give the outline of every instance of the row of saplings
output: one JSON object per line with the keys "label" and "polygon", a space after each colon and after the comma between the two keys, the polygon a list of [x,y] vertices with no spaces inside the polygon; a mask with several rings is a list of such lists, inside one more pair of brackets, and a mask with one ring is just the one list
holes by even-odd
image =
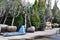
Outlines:
{"label": "row of saplings", "polygon": [[[0,24],[0,32],[7,32],[5,31],[10,32],[14,32],[18,29],[17,28],[16,26],[9,26],[4,24]],[[53,24],[50,22],[46,22],[46,25],[45,30],[51,30],[52,28],[59,27],[59,24],[55,23]],[[28,30],[26,31],[31,32],[35,32],[35,28],[36,27],[32,26],[26,29]]]}

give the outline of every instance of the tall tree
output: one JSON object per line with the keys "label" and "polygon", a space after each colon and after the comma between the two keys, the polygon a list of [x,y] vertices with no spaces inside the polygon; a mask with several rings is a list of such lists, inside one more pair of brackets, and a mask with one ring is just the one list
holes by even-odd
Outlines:
{"label": "tall tree", "polygon": [[9,13],[9,11],[12,5],[12,0],[6,0],[6,10],[4,16],[5,17],[3,23],[4,25],[6,21]]}
{"label": "tall tree", "polygon": [[46,10],[46,21],[51,21],[52,23],[52,16],[51,5],[51,0],[48,0],[48,2]]}
{"label": "tall tree", "polygon": [[[24,24],[24,10],[23,10],[24,9],[23,7],[20,0],[15,0],[15,3],[12,4],[15,5],[14,7],[12,6],[13,9],[16,6],[17,10],[16,10],[16,15],[15,15],[14,23],[13,24],[18,27],[18,30],[20,26]],[[15,4],[16,4],[16,5]],[[14,11],[15,12],[15,11]],[[12,15],[13,16],[13,15]]]}
{"label": "tall tree", "polygon": [[40,20],[38,13],[38,4],[37,0],[35,0],[35,4],[33,6],[32,13],[33,13],[31,17],[32,25],[36,27],[37,28],[41,27],[40,26],[41,21]]}
{"label": "tall tree", "polygon": [[38,13],[40,17],[41,21],[41,23],[44,23],[45,21],[45,2],[46,4],[45,0],[38,0]]}
{"label": "tall tree", "polygon": [[59,13],[59,9],[57,5],[58,1],[55,0],[55,2],[54,6],[52,10],[53,14],[53,19],[54,17],[53,21],[54,22],[52,23],[57,22],[57,18],[59,18],[57,16],[59,15],[58,11]]}
{"label": "tall tree", "polygon": [[0,24],[1,22],[6,10],[5,11],[6,0],[0,0]]}
{"label": "tall tree", "polygon": [[[20,10],[23,10],[21,9],[22,6],[21,6],[20,0],[13,0],[13,2],[11,8],[10,8],[10,14],[12,15],[13,19],[12,19],[12,22],[11,25],[13,25],[14,23],[16,21],[16,23],[20,20],[20,14],[21,14],[21,11]],[[15,19],[18,18],[19,20]],[[17,20],[17,21],[16,20]],[[20,23],[19,23],[20,24]]]}

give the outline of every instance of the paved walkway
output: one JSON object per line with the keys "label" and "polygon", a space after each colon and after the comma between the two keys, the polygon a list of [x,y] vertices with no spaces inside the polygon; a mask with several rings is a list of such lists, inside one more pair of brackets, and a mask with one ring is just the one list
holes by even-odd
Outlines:
{"label": "paved walkway", "polygon": [[1,36],[0,35],[0,40],[4,40],[13,39],[25,39],[23,38],[28,39],[33,38],[37,36],[45,36],[52,35],[58,33],[59,33],[59,28],[55,28],[51,30],[39,31],[32,33],[27,33],[24,35],[12,36],[7,37]]}
{"label": "paved walkway", "polygon": [[60,34],[57,34],[55,35],[43,37],[40,37],[33,40],[60,40]]}

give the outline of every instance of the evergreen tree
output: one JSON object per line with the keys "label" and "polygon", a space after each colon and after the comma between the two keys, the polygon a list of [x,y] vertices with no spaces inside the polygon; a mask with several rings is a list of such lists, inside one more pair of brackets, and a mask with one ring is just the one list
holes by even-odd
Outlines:
{"label": "evergreen tree", "polygon": [[54,19],[53,18],[53,23],[56,22],[57,22],[56,15],[58,12],[59,8],[57,6],[57,1],[55,0],[55,2],[54,6],[52,10]]}
{"label": "evergreen tree", "polygon": [[41,23],[44,23],[45,21],[45,4],[46,4],[45,0],[39,0],[38,3],[38,13],[40,17],[41,21]]}
{"label": "evergreen tree", "polygon": [[45,6],[47,6],[46,11],[46,21],[48,21],[52,22],[52,16],[51,5],[51,0],[48,0],[48,4]]}
{"label": "evergreen tree", "polygon": [[31,17],[32,25],[36,27],[37,28],[39,28],[41,22],[38,14],[38,4],[37,0],[35,0],[35,4],[33,6],[33,10],[32,11],[33,13]]}

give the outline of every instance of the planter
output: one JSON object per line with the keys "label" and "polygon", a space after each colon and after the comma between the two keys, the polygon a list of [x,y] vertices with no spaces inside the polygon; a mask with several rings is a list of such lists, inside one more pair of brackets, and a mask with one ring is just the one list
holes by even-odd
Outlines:
{"label": "planter", "polygon": [[17,28],[16,26],[8,26],[7,29],[9,32],[16,32]]}
{"label": "planter", "polygon": [[39,29],[39,31],[44,31],[46,26],[44,23],[42,23]]}
{"label": "planter", "polygon": [[36,27],[32,26],[28,28],[27,27],[27,32],[32,32],[30,33],[35,32],[35,28]]}

